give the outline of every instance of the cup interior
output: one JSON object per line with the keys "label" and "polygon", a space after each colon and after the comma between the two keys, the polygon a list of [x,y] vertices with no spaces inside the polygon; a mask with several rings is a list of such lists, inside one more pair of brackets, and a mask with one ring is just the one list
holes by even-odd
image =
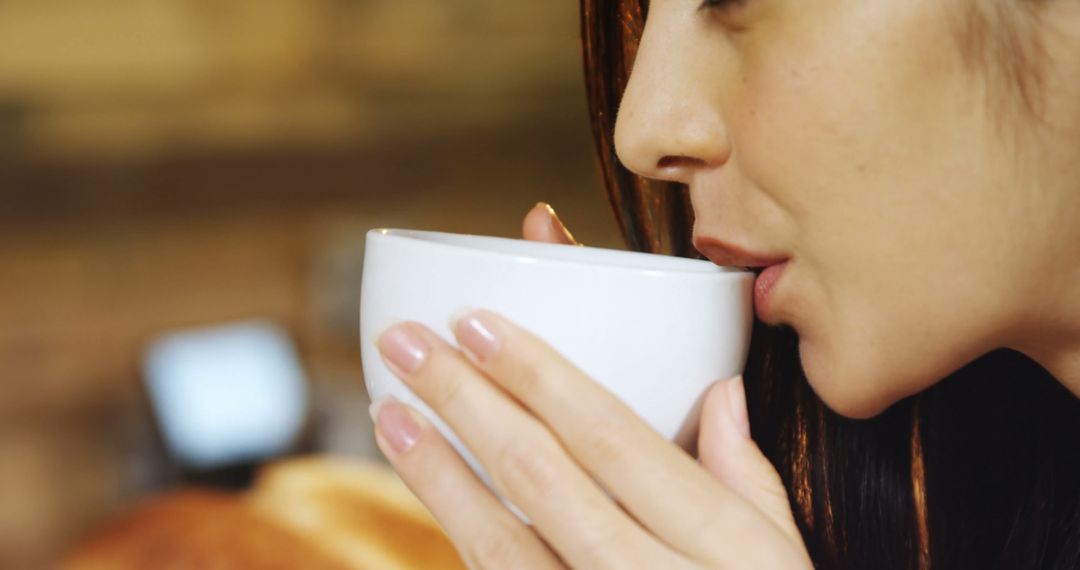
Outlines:
{"label": "cup interior", "polygon": [[715,274],[720,273],[743,273],[741,268],[718,266],[708,261],[653,254],[581,246],[571,247],[564,245],[495,237],[400,229],[379,229],[372,232],[391,238],[413,240],[436,246],[515,258],[519,260],[523,258],[591,266],[601,265],[639,270],[685,273]]}

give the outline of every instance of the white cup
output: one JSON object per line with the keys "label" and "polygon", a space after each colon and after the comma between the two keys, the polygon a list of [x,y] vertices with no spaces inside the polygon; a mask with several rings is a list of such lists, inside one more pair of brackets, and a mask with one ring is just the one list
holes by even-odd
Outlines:
{"label": "white cup", "polygon": [[493,310],[545,340],[584,372],[617,396],[664,437],[686,448],[695,438],[703,395],[711,384],[743,372],[752,324],[752,273],[703,261],[659,255],[499,238],[397,229],[378,229],[367,232],[360,310],[361,356],[367,389],[373,401],[389,395],[417,409],[432,421],[489,487],[490,479],[450,428],[385,366],[375,344],[379,333],[404,319],[422,323],[455,345],[449,319],[465,307]]}

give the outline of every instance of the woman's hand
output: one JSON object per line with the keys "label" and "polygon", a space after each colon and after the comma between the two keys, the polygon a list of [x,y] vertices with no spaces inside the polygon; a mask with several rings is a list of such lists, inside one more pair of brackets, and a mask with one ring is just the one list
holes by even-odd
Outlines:
{"label": "woman's hand", "polygon": [[[380,336],[379,347],[390,368],[460,435],[491,476],[497,489],[528,516],[533,526],[524,525],[476,476],[435,428],[413,409],[393,400],[375,406],[378,445],[404,480],[436,516],[471,568],[804,568],[811,567],[778,476],[750,438],[741,378],[719,382],[706,397],[699,441],[700,463],[652,430],[627,407],[538,338],[495,313],[480,310],[459,317],[451,326],[461,351],[419,323],[399,323]],[[546,241],[575,242],[545,205],[537,205],[524,220],[524,235]]]}
{"label": "woman's hand", "polygon": [[550,205],[540,202],[535,205],[526,215],[523,221],[522,228],[523,236],[526,240],[561,244],[579,245],[567,228],[563,225]]}

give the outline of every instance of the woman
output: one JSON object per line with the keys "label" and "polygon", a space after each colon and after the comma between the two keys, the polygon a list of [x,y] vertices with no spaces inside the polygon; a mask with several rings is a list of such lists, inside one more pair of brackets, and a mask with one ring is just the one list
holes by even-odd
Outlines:
{"label": "woman", "polygon": [[[1080,144],[1080,3],[1070,0],[654,0],[648,8],[639,0],[583,0],[583,27],[594,130],[613,203],[631,247],[692,256],[691,246],[718,264],[756,267],[757,329],[745,378],[720,382],[706,397],[697,462],[652,434],[586,377],[527,332],[485,310],[464,316],[453,326],[463,354],[414,322],[395,325],[379,339],[385,358],[463,437],[535,526],[525,527],[486,491],[426,421],[397,403],[378,407],[379,444],[400,474],[439,519],[469,565],[494,568],[758,568],[1080,568]],[[525,218],[527,238],[569,241],[540,208]]]}

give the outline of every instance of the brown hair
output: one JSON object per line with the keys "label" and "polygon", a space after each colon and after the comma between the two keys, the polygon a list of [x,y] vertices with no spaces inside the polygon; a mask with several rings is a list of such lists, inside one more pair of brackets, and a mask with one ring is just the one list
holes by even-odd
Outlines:
{"label": "brown hair", "polygon": [[[917,396],[901,401],[876,418],[859,422],[831,412],[811,389],[799,364],[797,337],[792,329],[755,323],[745,376],[753,437],[781,475],[810,556],[821,568],[1080,568],[1080,402],[1044,370],[1017,352],[1002,350],[987,355]],[[685,187],[636,177],[619,163],[612,144],[616,113],[647,13],[647,0],[581,0],[584,59],[593,132],[606,189],[628,247],[637,250],[699,258],[690,241],[693,215]]]}

